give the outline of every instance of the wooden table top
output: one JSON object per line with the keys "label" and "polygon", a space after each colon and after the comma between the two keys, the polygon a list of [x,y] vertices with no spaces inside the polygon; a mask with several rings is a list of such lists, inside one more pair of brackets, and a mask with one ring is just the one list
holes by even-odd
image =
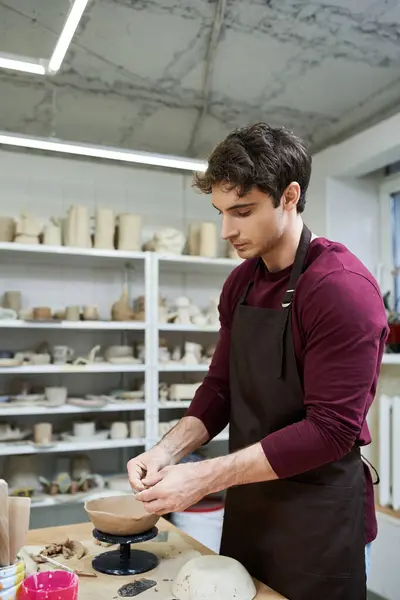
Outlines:
{"label": "wooden table top", "polygon": [[[91,523],[85,523],[72,525],[31,530],[28,535],[26,545],[34,546],[47,544],[57,540],[62,540],[68,537],[74,539],[81,540],[90,537],[93,527]],[[211,550],[201,544],[186,534],[164,519],[160,519],[157,524],[159,531],[176,531],[193,549],[203,554],[214,554]],[[265,585],[256,581],[256,587],[257,591],[256,600],[284,600],[281,595],[273,591]]]}

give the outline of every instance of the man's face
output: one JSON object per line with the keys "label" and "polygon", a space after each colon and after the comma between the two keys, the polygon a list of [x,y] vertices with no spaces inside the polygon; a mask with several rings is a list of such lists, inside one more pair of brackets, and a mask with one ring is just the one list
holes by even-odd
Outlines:
{"label": "man's face", "polygon": [[277,246],[284,231],[286,219],[286,212],[283,208],[283,199],[277,208],[275,208],[272,198],[255,187],[243,197],[239,197],[236,189],[228,190],[222,183],[213,187],[212,192],[212,203],[222,216],[222,228],[221,232],[222,238],[229,241],[234,247],[241,258],[246,259],[265,255]]}

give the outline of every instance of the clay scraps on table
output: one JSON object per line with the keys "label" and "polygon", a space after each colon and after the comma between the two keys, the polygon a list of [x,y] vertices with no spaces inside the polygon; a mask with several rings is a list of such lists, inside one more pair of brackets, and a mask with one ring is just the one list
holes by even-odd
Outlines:
{"label": "clay scraps on table", "polygon": [[[67,539],[64,543],[58,543],[54,542],[45,546],[45,547],[40,553],[44,555],[49,557],[56,556],[62,554],[65,559],[69,559],[73,557],[80,559],[84,557],[87,553],[87,549],[83,545],[81,542],[73,540]],[[33,558],[38,565],[46,561],[38,556],[33,556]]]}
{"label": "clay scraps on table", "polygon": [[121,597],[133,597],[138,595],[143,592],[148,590],[155,586],[156,586],[156,581],[151,580],[143,578],[134,582],[123,585],[118,591],[118,595]]}

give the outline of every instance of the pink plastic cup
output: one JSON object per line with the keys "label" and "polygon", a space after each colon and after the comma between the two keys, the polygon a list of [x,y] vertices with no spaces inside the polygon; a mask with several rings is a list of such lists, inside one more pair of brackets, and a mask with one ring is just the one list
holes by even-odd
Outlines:
{"label": "pink plastic cup", "polygon": [[19,598],[26,600],[78,600],[78,579],[77,575],[71,572],[59,570],[53,571],[46,571],[31,575],[21,585]]}

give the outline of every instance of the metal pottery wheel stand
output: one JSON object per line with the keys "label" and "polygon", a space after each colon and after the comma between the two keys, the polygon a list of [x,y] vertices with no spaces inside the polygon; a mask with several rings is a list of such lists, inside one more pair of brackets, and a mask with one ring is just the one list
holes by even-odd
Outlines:
{"label": "metal pottery wheel stand", "polygon": [[151,540],[158,535],[158,529],[154,526],[153,528],[140,534],[124,536],[117,536],[108,534],[95,529],[93,531],[94,538],[102,542],[120,545],[119,549],[102,553],[93,559],[92,564],[94,570],[105,574],[122,576],[133,575],[143,573],[151,570],[158,566],[159,560],[155,555],[149,552],[141,550],[131,550],[131,544],[139,543]]}

